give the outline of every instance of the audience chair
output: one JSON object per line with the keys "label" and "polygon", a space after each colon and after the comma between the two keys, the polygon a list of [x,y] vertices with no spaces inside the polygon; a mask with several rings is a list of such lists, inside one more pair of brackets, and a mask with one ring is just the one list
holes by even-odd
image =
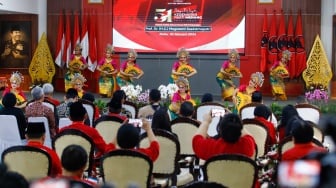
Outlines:
{"label": "audience chair", "polygon": [[120,149],[112,151],[105,154],[101,159],[101,168],[100,168],[104,184],[105,183],[110,183],[118,187],[128,187],[132,184],[134,184],[138,187],[150,187],[151,181],[151,176],[153,168],[153,164],[150,158],[146,155],[137,151],[132,150]]}
{"label": "audience chair", "polygon": [[196,156],[192,147],[192,141],[193,137],[197,130],[200,124],[200,123],[196,121],[189,118],[182,117],[178,117],[180,118],[177,118],[171,122],[171,126],[172,132],[176,134],[178,138],[180,145],[180,154],[181,160],[183,160],[187,157],[191,157],[192,159],[191,161],[187,161],[187,165],[189,165],[189,169],[192,174],[194,175],[194,179],[198,179],[197,178],[199,174],[199,158],[197,157]]}
{"label": "audience chair", "polygon": [[310,125],[313,127],[314,133],[314,138],[321,142],[322,144],[324,141],[324,133],[320,127],[319,128],[318,124],[311,122],[310,121]]}
{"label": "audience chair", "polygon": [[108,143],[112,142],[115,137],[116,137],[118,129],[122,125],[123,121],[123,120],[117,117],[111,116],[103,116],[96,120],[95,123],[95,128],[103,138],[106,143]]}
{"label": "audience chair", "polygon": [[127,111],[131,113],[131,117],[128,118],[137,118],[137,116],[138,110],[136,106],[133,102],[127,101],[125,101],[123,105],[122,103],[122,108],[123,108]]}
{"label": "audience chair", "polygon": [[80,100],[80,101],[83,105],[84,109],[85,108],[89,118],[90,126],[93,127],[95,119],[94,120],[95,116],[95,107],[93,103],[89,101],[85,100]]}
{"label": "audience chair", "polygon": [[94,155],[94,144],[91,138],[82,132],[78,130],[72,129],[67,129],[56,135],[53,141],[53,148],[56,152],[59,157],[60,158],[61,158],[64,148],[65,148],[70,145],[74,144],[82,146],[86,151],[88,155],[88,160],[86,166],[86,170],[90,176],[91,174],[93,169]]}
{"label": "audience chair", "polygon": [[42,122],[44,123],[45,131],[45,137],[44,146],[48,146],[46,147],[52,148],[52,141],[50,133],[49,124],[48,119],[46,117],[40,116],[42,117],[30,117],[28,118],[28,122]]}
{"label": "audience chair", "polygon": [[14,146],[5,150],[2,155],[2,160],[8,167],[9,171],[13,171],[18,173],[24,176],[28,181],[32,181],[46,177],[50,175],[51,171],[51,158],[47,152],[41,149],[29,146]]}
{"label": "audience chair", "polygon": [[[294,147],[294,141],[292,137],[293,136],[289,136],[285,138],[278,144],[278,150],[279,158],[281,159],[283,153],[290,149]],[[313,144],[320,147],[324,147],[323,143],[318,140],[314,138],[313,137],[312,143],[313,141]]]}
{"label": "audience chair", "polygon": [[215,182],[221,184],[226,187],[243,188],[254,187],[257,180],[258,171],[258,167],[255,161],[247,157],[242,155],[230,154],[223,154],[212,157],[205,162],[204,169],[204,180],[206,181]]}
{"label": "audience chair", "polygon": [[261,104],[256,102],[252,102],[247,104],[242,107],[241,108],[239,112],[239,114],[242,120],[247,119],[253,119],[255,117],[254,114],[254,110],[256,106],[260,105]]}
{"label": "audience chair", "polygon": [[[226,113],[230,113],[230,111],[222,105],[218,103],[212,102],[208,102],[200,105],[196,108],[196,119],[200,121],[203,121],[203,115],[206,113],[211,113],[209,112],[213,109],[222,109],[226,111]],[[220,119],[220,117],[213,117],[208,129],[208,135],[210,136],[214,136],[218,134],[217,129],[217,125]]]}
{"label": "audience chair", "polygon": [[295,107],[299,115],[302,119],[310,121],[316,124],[320,123],[319,122],[320,116],[320,109],[316,106],[309,104],[296,104]]}
{"label": "audience chair", "polygon": [[4,150],[12,146],[18,145],[22,145],[23,144],[21,139],[18,126],[16,117],[13,115],[0,115],[0,156]]}
{"label": "audience chair", "polygon": [[71,122],[70,118],[66,117],[62,117],[64,118],[60,118],[59,121],[59,127],[58,125],[59,130],[72,124],[72,120]]}
{"label": "audience chair", "polygon": [[[160,187],[171,186],[180,186],[185,185],[193,180],[193,174],[189,173],[189,169],[185,170],[179,168],[178,161],[180,157],[180,144],[176,136],[170,132],[165,130],[157,129],[152,129],[160,145],[160,154],[158,158],[153,165],[153,172],[155,184],[162,186]],[[146,132],[140,135],[140,142],[139,146],[142,148],[149,147],[149,142],[147,138],[147,134]]]}
{"label": "audience chair", "polygon": [[254,139],[256,143],[257,147],[257,153],[256,157],[260,157],[265,155],[268,152],[267,143],[269,143],[269,139],[268,141],[269,136],[269,132],[267,127],[257,120],[253,119],[244,119],[243,122],[243,127]]}

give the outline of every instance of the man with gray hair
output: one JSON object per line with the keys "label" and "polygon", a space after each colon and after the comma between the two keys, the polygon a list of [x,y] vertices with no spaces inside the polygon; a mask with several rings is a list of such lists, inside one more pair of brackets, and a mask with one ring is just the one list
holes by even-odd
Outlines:
{"label": "man with gray hair", "polygon": [[56,99],[53,97],[54,89],[53,85],[49,83],[45,83],[44,85],[43,83],[43,91],[45,96],[44,101],[46,101],[50,103],[54,104],[54,106],[56,106],[60,105],[60,101]]}
{"label": "man with gray hair", "polygon": [[53,113],[52,109],[44,105],[43,106],[44,97],[44,93],[42,88],[38,86],[36,86],[31,90],[31,94],[34,102],[30,103],[25,109],[25,114],[26,118],[33,117],[46,117],[48,120],[49,128],[50,132],[50,136],[53,137],[56,135],[57,129],[56,125],[54,111]]}

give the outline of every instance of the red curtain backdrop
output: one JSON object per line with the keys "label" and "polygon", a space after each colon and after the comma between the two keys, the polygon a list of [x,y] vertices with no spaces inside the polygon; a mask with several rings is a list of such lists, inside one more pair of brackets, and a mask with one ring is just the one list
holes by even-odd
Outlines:
{"label": "red curtain backdrop", "polygon": [[274,9],[269,32],[268,53],[268,60],[270,64],[273,64],[276,60],[277,62],[277,53],[278,55],[277,43],[278,37],[277,39],[276,26],[277,22],[276,17],[276,12]]}
{"label": "red curtain backdrop", "polygon": [[268,50],[267,52],[268,46],[268,26],[267,21],[268,23],[267,12],[265,8],[264,16],[262,32],[261,47],[261,55],[260,66],[260,70],[261,72],[265,72],[267,69],[267,60]]}
{"label": "red curtain backdrop", "polygon": [[296,72],[295,76],[298,77],[300,76],[302,72],[306,69],[306,52],[304,46],[304,40],[302,26],[301,10],[299,10],[296,23],[295,41],[296,53]]}
{"label": "red curtain backdrop", "polygon": [[290,78],[292,79],[295,77],[296,61],[295,41],[294,32],[293,17],[292,12],[290,12],[288,20],[287,33],[287,48],[291,53],[291,58],[288,64],[288,69]]}

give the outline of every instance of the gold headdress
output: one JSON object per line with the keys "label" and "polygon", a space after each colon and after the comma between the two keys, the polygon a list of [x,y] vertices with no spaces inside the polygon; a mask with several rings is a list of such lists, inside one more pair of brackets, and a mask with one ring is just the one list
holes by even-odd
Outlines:
{"label": "gold headdress", "polygon": [[287,61],[291,59],[291,52],[289,50],[286,50],[282,51],[282,58],[286,60]]}
{"label": "gold headdress", "polygon": [[133,55],[135,58],[136,60],[137,56],[137,53],[135,49],[131,49],[128,51],[128,55]]}
{"label": "gold headdress", "polygon": [[81,52],[82,48],[82,47],[79,43],[75,45],[74,50],[80,50]]}
{"label": "gold headdress", "polygon": [[13,72],[9,80],[11,81],[9,82],[14,82],[19,85],[24,81],[24,77],[23,76],[20,72],[16,71],[17,72]]}
{"label": "gold headdress", "polygon": [[86,79],[83,75],[79,73],[75,73],[74,76],[71,81],[72,84],[76,84],[77,79],[78,80],[81,81],[82,84],[84,85],[84,84],[87,80]]}
{"label": "gold headdress", "polygon": [[181,82],[186,88],[186,90],[189,90],[189,81],[183,77],[179,77],[175,82],[175,83],[178,87]]}
{"label": "gold headdress", "polygon": [[111,44],[107,44],[105,51],[107,53],[113,54],[114,52],[114,48]]}
{"label": "gold headdress", "polygon": [[180,48],[177,52],[176,58],[177,56],[178,58],[183,54],[187,55],[186,56],[186,57],[190,57],[190,53],[185,49],[187,48]]}
{"label": "gold headdress", "polygon": [[256,78],[255,83],[258,87],[262,87],[264,80],[264,76],[262,72],[256,72],[251,75],[251,80],[254,78]]}
{"label": "gold headdress", "polygon": [[238,59],[240,58],[240,56],[237,50],[235,49],[230,49],[228,54],[229,58],[233,55]]}

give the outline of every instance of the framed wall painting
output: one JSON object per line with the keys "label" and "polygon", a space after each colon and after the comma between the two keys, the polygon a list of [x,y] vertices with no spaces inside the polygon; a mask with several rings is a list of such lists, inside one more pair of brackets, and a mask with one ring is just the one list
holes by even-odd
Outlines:
{"label": "framed wall painting", "polygon": [[258,2],[258,4],[273,4],[274,2],[274,0],[257,0]]}
{"label": "framed wall painting", "polygon": [[104,0],[88,0],[88,3],[91,4],[103,4],[104,2]]}
{"label": "framed wall painting", "polygon": [[33,51],[36,46],[37,31],[37,27],[36,20],[34,20],[34,16],[28,15],[25,19],[25,15],[8,15],[4,16],[0,16],[0,69],[8,69],[6,68],[15,69],[28,69],[32,56]]}

